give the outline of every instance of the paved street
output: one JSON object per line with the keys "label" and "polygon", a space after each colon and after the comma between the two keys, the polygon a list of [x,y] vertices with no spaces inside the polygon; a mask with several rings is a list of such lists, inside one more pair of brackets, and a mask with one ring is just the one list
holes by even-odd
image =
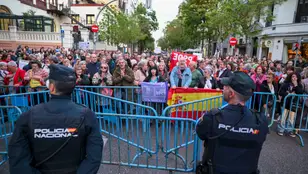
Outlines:
{"label": "paved street", "polygon": [[[158,154],[153,154],[152,157],[146,153],[136,160],[134,164],[145,165],[149,165],[165,167],[176,167],[180,169],[186,168],[184,164],[179,158],[175,158],[174,154],[169,154],[167,159],[160,149],[161,145],[165,149],[169,149],[192,139],[194,123],[192,122],[180,122],[176,123],[171,127],[167,126],[170,124],[161,125],[156,127],[155,124],[148,128],[152,131],[143,131],[145,128],[140,120],[131,120],[130,122],[122,121],[122,126],[111,126],[106,129],[104,129],[118,136],[140,145],[154,152],[158,150]],[[285,137],[278,136],[275,132],[271,131],[268,137],[261,154],[259,165],[262,173],[267,174],[304,174],[308,173],[308,146],[303,147],[299,146],[297,138]],[[132,160],[136,153],[142,151],[132,145],[129,145],[125,142],[104,133],[104,139],[109,139],[105,143],[103,155],[104,161],[111,161],[115,163],[121,161],[124,163],[132,163]],[[124,174],[147,173],[169,173],[165,170],[159,170],[135,168],[131,168],[117,165],[103,164],[98,173],[101,174],[109,174],[119,173]],[[186,167],[190,169],[193,152],[193,144],[180,148],[178,153],[182,155],[184,159],[187,159],[187,163]],[[0,174],[8,174],[8,165],[7,163],[0,167]],[[308,134],[303,132],[307,144],[308,142]],[[102,123],[105,128],[107,124]],[[163,146],[162,144],[162,140],[164,140]],[[180,134],[186,136],[179,136]]]}

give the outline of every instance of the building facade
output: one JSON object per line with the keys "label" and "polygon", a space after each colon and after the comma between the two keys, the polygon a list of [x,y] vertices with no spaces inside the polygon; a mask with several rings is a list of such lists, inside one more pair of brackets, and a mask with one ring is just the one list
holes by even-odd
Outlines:
{"label": "building facade", "polygon": [[291,59],[294,59],[297,53],[291,50],[294,43],[299,42],[302,44],[298,53],[299,55],[308,60],[308,0],[289,0],[280,5],[276,5],[269,7],[276,19],[272,22],[266,22],[260,18],[260,23],[263,27],[262,31],[258,37],[258,44],[257,57],[260,58],[264,56],[269,58],[273,60],[281,60],[284,62]]}
{"label": "building facade", "polygon": [[125,3],[126,1],[125,12],[128,14],[132,13],[134,10],[140,3],[144,5],[143,6],[147,8],[148,9],[152,9],[152,0],[123,0]]}
{"label": "building facade", "polygon": [[[72,47],[74,40],[72,32],[74,26],[78,26],[81,32],[81,37],[83,42],[89,42],[90,48],[93,48],[93,40],[91,40],[93,35],[89,29],[95,22],[95,20],[101,10],[104,6],[106,0],[2,0],[0,3],[0,47],[5,48],[13,48],[19,44],[25,44],[30,47],[51,46],[63,46],[68,48]],[[116,47],[108,45],[102,42],[98,42],[98,46],[97,49],[109,49],[116,50]],[[118,1],[110,5],[109,8],[118,9]],[[60,33],[61,29],[66,31],[63,39]],[[102,14],[98,16],[97,24],[102,19],[103,15]],[[52,37],[45,37],[45,35],[52,35]],[[103,48],[98,47],[103,45]]]}

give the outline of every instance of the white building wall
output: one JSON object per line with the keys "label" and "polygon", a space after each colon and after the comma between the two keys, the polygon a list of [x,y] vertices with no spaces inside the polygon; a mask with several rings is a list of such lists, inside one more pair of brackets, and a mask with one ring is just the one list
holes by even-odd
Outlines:
{"label": "white building wall", "polygon": [[272,52],[272,60],[282,60],[282,55],[284,47],[284,41],[282,37],[275,37],[273,40],[273,45],[270,49],[270,52]]}
{"label": "white building wall", "polygon": [[[308,23],[294,23],[298,4],[298,0],[288,0],[280,5],[275,5],[273,13],[275,15],[275,19],[270,27],[265,27],[265,22],[261,18],[260,22],[264,27],[262,31],[259,36],[259,38],[263,38],[263,36],[266,36],[266,40],[262,40],[262,41],[259,45],[263,42],[267,40],[271,40],[273,44],[269,49],[269,53],[271,53],[272,60],[281,60],[286,61],[286,57],[284,54],[287,52],[285,44],[288,43],[292,43],[296,42],[301,38],[307,39],[308,33]],[[260,57],[265,54],[259,51],[263,49],[258,49],[258,58],[262,58]]]}
{"label": "white building wall", "polygon": [[[17,0],[0,0],[0,5],[3,5],[9,8],[13,14],[17,15],[21,15],[25,12],[27,12],[30,10],[32,10],[36,12],[35,15],[41,15],[46,17],[53,18],[56,26],[56,31],[54,32],[58,32],[60,31],[60,27],[61,21],[60,23],[60,18],[47,13],[48,12],[43,10],[24,4]],[[51,31],[46,31],[49,32]]]}
{"label": "white building wall", "polygon": [[126,8],[125,12],[126,10],[126,13],[131,14],[137,6],[138,4],[138,0],[127,0]]}
{"label": "white building wall", "polygon": [[[94,15],[94,20],[98,14],[100,10],[98,10],[104,7],[102,6],[72,6],[71,9],[74,13],[79,14],[80,18],[80,20],[87,20],[86,19],[86,15]],[[103,18],[103,14],[104,10],[100,15],[98,19],[98,23]],[[85,21],[84,21],[85,24],[87,22]],[[81,22],[83,23],[82,21]]]}
{"label": "white building wall", "polygon": [[288,24],[293,23],[295,18],[294,19],[296,12],[297,8],[298,0],[289,0],[280,5],[275,5],[274,12],[274,14],[276,17],[272,24],[274,25],[281,24]]}
{"label": "white building wall", "polygon": [[[287,0],[287,1],[283,3],[280,5],[275,5],[274,9],[273,14],[275,17],[274,22],[273,20],[272,25],[285,24],[289,24],[294,22],[294,20],[297,8],[298,0]],[[266,18],[267,17],[263,17],[260,19],[260,23],[264,26],[265,26],[265,22],[264,18]],[[267,8],[263,9],[265,10],[265,11],[269,9]]]}

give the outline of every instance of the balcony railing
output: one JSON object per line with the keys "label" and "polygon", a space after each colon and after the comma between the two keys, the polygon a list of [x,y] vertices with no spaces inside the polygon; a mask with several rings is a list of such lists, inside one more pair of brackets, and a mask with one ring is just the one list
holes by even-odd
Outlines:
{"label": "balcony railing", "polygon": [[17,39],[23,41],[54,41],[61,41],[59,33],[55,33],[39,32],[30,32],[18,31],[17,34]]}
{"label": "balcony railing", "polygon": [[33,6],[33,0],[20,0],[21,3],[28,5]]}
{"label": "balcony railing", "polygon": [[[14,42],[18,41],[31,42],[35,42],[54,43],[60,43],[61,41],[60,33],[52,32],[42,32],[24,31],[16,31],[16,27],[15,26],[15,30],[13,26],[13,29],[9,31],[4,31],[0,30],[0,40],[3,41],[10,41]],[[12,26],[9,27],[12,28]]]}
{"label": "balcony railing", "polygon": [[10,40],[10,32],[8,31],[0,31],[0,40]]}
{"label": "balcony railing", "polygon": [[38,8],[45,10],[47,10],[46,1],[38,0],[36,2]]}

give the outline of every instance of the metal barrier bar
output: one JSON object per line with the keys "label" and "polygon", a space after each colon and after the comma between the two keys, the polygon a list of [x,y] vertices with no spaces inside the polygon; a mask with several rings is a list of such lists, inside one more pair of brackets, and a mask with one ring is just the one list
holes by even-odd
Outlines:
{"label": "metal barrier bar", "polygon": [[303,132],[307,132],[308,130],[308,95],[302,94],[289,94],[284,98],[281,117],[280,123],[278,126],[278,132],[283,133],[291,134],[294,133],[300,140],[300,145],[304,147],[304,142],[303,137],[298,133]]}
{"label": "metal barrier bar", "polygon": [[6,95],[11,94],[17,94],[22,93],[33,92],[34,90],[38,91],[42,91],[47,89],[47,87],[45,86],[36,87],[36,89],[33,89],[29,86],[17,86],[19,87],[13,86],[0,86],[0,94]]}
{"label": "metal barrier bar", "polygon": [[[142,100],[142,94],[141,87],[139,86],[77,86],[76,88],[82,89],[101,94],[113,97],[125,100],[130,101],[141,104],[146,105],[152,107],[156,109],[159,115],[160,115],[162,114],[162,110],[167,106],[166,103],[145,102],[143,101]],[[108,93],[108,95],[106,91],[112,91],[112,94]]]}
{"label": "metal barrier bar", "polygon": [[197,119],[202,116],[202,114],[214,108],[218,108],[222,106],[223,96],[221,95],[222,96],[217,96],[200,100],[199,100],[188,102],[177,104],[170,106],[166,107],[163,111],[162,115],[164,116],[168,116],[178,118],[188,118],[190,117],[196,120]]}
{"label": "metal barrier bar", "polygon": [[[189,130],[191,125],[194,129],[196,125],[196,120],[181,118],[160,117],[152,116],[126,115],[105,113],[96,113],[103,127],[102,134],[108,139],[104,147],[103,154],[103,159],[102,163],[120,165],[134,167],[183,172],[191,172],[195,171],[196,165],[196,159],[194,153],[190,153],[197,150],[196,147],[195,142],[197,142],[197,137],[194,133],[194,139],[189,141],[189,133],[179,130]],[[169,142],[177,149],[171,149],[170,153],[163,153],[162,142]],[[103,119],[107,116],[113,116],[117,119],[116,124],[113,124],[108,121]],[[166,141],[159,141],[163,133],[171,134],[165,137]],[[143,122],[147,125],[143,127],[141,122]]]}
{"label": "metal barrier bar", "polygon": [[[141,87],[139,86],[76,86],[76,89],[81,89],[104,95],[121,99],[141,104],[149,106],[157,110],[158,114],[161,115],[163,110],[167,105],[166,103],[144,102],[142,100],[142,94]],[[23,86],[19,87],[11,86],[0,86],[0,94],[5,94],[22,93],[33,92],[34,89],[30,88],[30,86]],[[44,86],[36,88],[37,91],[41,91],[47,89],[47,86]]]}
{"label": "metal barrier bar", "polygon": [[254,109],[259,112],[264,112],[266,116],[267,116],[269,120],[269,124],[268,127],[271,127],[273,124],[275,120],[275,117],[276,111],[280,109],[280,108],[277,107],[277,99],[275,94],[270,93],[258,92],[254,92],[254,95],[246,102],[246,106],[250,109]]}
{"label": "metal barrier bar", "polygon": [[[164,109],[163,114],[163,116],[188,119],[190,118],[194,120],[198,120],[204,113],[214,108],[218,108],[222,107],[223,103],[223,96],[221,95],[222,96],[217,96],[200,100],[193,101],[191,102],[187,102],[170,106]],[[176,154],[176,151],[180,148],[184,146],[187,146],[194,143],[200,143],[200,145],[195,145],[198,147],[202,147],[202,148],[197,149],[199,154],[204,152],[202,151],[203,147],[202,142],[198,142],[194,141],[195,139],[195,129],[196,128],[191,125],[186,125],[186,129],[181,129],[178,131],[182,134],[185,130],[186,135],[187,135],[187,139],[180,139],[179,145],[177,144],[170,145],[169,141],[163,142],[168,139],[171,135],[167,133],[171,133],[170,132],[162,133],[162,150],[166,155],[171,153]],[[175,129],[179,126],[175,124]],[[169,127],[168,126],[167,124],[167,130]],[[190,112],[190,111],[194,111],[195,112]],[[183,127],[183,125],[180,126]],[[164,137],[166,136],[167,138]]]}
{"label": "metal barrier bar", "polygon": [[[13,132],[14,128],[15,121],[16,121],[18,117],[22,114],[22,111],[16,106],[0,106],[0,114],[1,118],[0,123],[0,147],[1,147],[0,151],[0,155],[1,159],[0,160],[0,166],[5,163],[8,159],[8,150],[9,136],[11,136]],[[16,116],[15,114],[10,115],[6,114],[11,110],[16,111]]]}
{"label": "metal barrier bar", "polygon": [[32,92],[15,94],[1,95],[0,96],[0,101],[2,106],[16,106],[18,107],[24,112],[30,109],[32,106],[49,101],[49,91],[42,91],[38,92]]}
{"label": "metal barrier bar", "polygon": [[155,109],[149,106],[144,105],[121,99],[103,95],[98,93],[92,92],[85,90],[79,89],[75,89],[74,92],[73,96],[73,100],[78,103],[81,104],[85,105],[95,112],[104,112],[122,114],[141,115],[158,116],[158,115]]}

